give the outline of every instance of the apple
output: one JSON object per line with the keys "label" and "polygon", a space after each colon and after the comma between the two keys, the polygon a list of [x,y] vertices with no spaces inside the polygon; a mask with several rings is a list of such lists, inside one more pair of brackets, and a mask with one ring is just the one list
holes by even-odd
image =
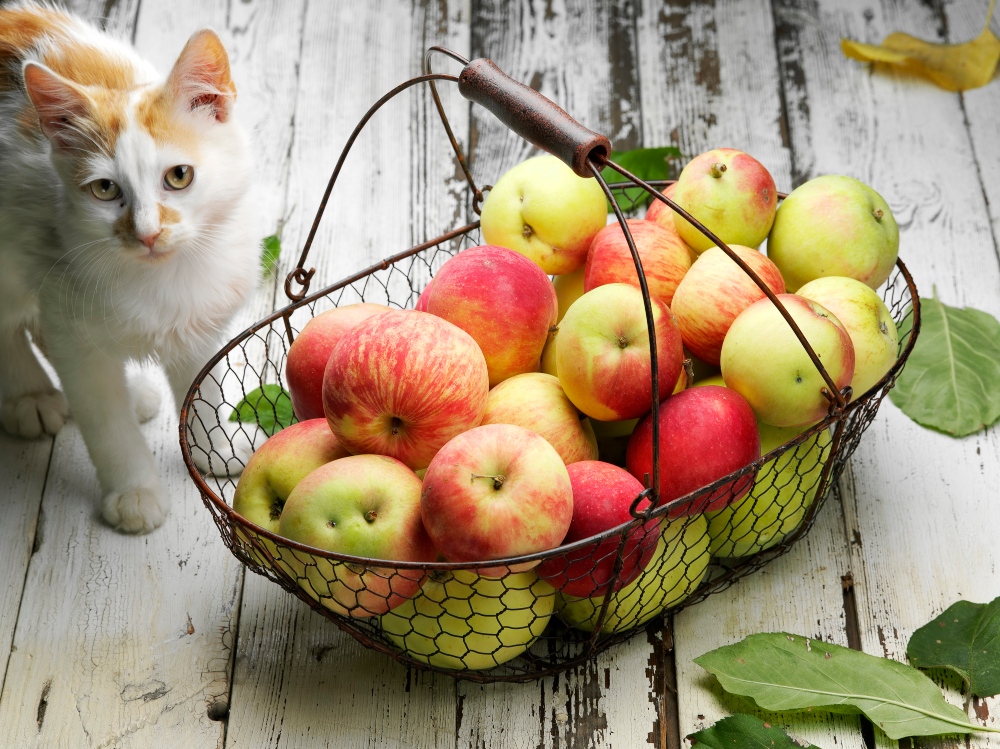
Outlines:
{"label": "apple", "polygon": [[[652,559],[639,576],[620,590],[612,594],[601,630],[605,633],[623,632],[643,625],[665,610],[679,604],[698,588],[705,576],[710,560],[707,524],[703,516],[698,515],[672,520],[660,519],[659,539]],[[557,615],[569,626],[590,632],[596,627],[604,599],[600,596],[581,598],[560,594],[557,598]]]}
{"label": "apple", "polygon": [[345,333],[364,320],[389,309],[384,305],[360,303],[328,310],[310,319],[292,343],[287,353],[286,378],[294,413],[301,421],[324,417],[322,402],[322,386],[323,376],[330,353]]}
{"label": "apple", "polygon": [[[558,546],[569,528],[573,511],[572,489],[567,469],[558,453],[544,438],[520,426],[505,424],[489,424],[459,434],[442,448],[428,466],[423,482],[421,513],[430,538],[446,559],[456,562],[487,560],[531,554]],[[488,575],[503,574],[503,568],[488,568],[479,572]]]}
{"label": "apple", "polygon": [[[422,525],[420,510],[421,481],[412,471],[395,458],[378,455],[355,455],[336,460],[317,468],[301,480],[289,496],[280,518],[279,533],[292,541],[330,552],[373,559],[409,562],[434,562],[438,553]],[[388,567],[365,567],[314,556],[311,564],[290,564],[301,587],[329,609],[341,615],[359,618],[381,615],[417,593],[424,573],[417,569],[399,569]]]}
{"label": "apple", "polygon": [[[832,438],[828,429],[822,429],[798,445],[763,463],[750,494],[719,511],[706,513],[711,555],[724,558],[748,556],[773,547],[782,541],[799,526],[816,497],[823,468],[829,456]],[[783,428],[759,423],[762,454],[770,453],[800,435],[805,429],[801,427]]]}
{"label": "apple", "polygon": [[434,282],[433,277],[420,294],[414,308],[415,311],[426,312],[429,299],[430,292]]}
{"label": "apple", "polygon": [[426,579],[417,595],[381,617],[380,628],[387,638],[408,656],[422,663],[439,668],[471,670],[488,669],[506,662],[523,653],[544,631],[555,605],[555,591],[532,571],[511,574],[499,579],[484,578],[469,570],[433,571]]}
{"label": "apple", "polygon": [[[665,504],[691,493],[753,463],[760,458],[760,442],[753,410],[740,395],[724,387],[703,386],[684,390],[659,405],[659,460],[660,502]],[[668,517],[672,518],[720,509],[746,494],[753,484],[753,473],[748,473],[722,485],[706,496],[702,495],[669,508]],[[652,478],[652,413],[639,422],[629,441],[626,456],[626,467],[630,473],[645,484],[645,476]]]}
{"label": "apple", "polygon": [[526,373],[509,378],[492,389],[489,394],[482,424],[511,424],[523,427],[541,436],[553,446],[566,465],[580,461],[588,461],[597,459],[597,442],[589,419],[582,416],[565,395],[557,377],[542,373]]}
{"label": "apple", "polygon": [[557,324],[551,328],[548,335],[545,346],[543,349],[539,365],[540,372],[554,376],[558,376],[556,361],[556,352],[557,348],[556,341],[559,329]]}
{"label": "apple", "polygon": [[[568,397],[586,415],[604,421],[614,421],[638,417],[650,409],[652,391],[649,337],[642,292],[629,284],[613,283],[594,288],[574,303],[560,324],[556,344],[556,362],[559,379]],[[655,296],[651,296],[658,362],[658,381],[659,397],[664,400],[673,390],[683,369],[684,354],[680,335],[669,307]]]}
{"label": "apple", "polygon": [[[773,179],[765,167],[747,153],[731,148],[719,148],[698,155],[686,165],[679,176],[673,198],[675,202],[703,224],[726,244],[735,244],[755,248],[767,237],[775,218],[777,203],[777,192]],[[691,248],[700,253],[716,245],[698,229],[674,212],[673,219],[679,235]]]}
{"label": "apple", "polygon": [[716,374],[694,383],[693,387],[716,386],[727,387],[721,374]]}
{"label": "apple", "polygon": [[554,156],[546,154],[529,159],[507,171],[490,190],[482,206],[481,219],[482,237],[487,244],[503,246],[518,252],[538,264],[545,273],[557,275],[572,272],[584,264],[591,239],[607,224],[607,202],[602,189],[595,179],[578,177],[570,167]]}
{"label": "apple", "polygon": [[438,317],[423,312],[391,310],[369,318],[344,335],[329,357],[323,383],[323,405],[330,428],[345,447],[354,453],[376,453],[397,458],[414,470],[426,467],[439,448],[456,435],[478,425],[482,420],[489,388],[486,360],[478,345],[465,331]]}
{"label": "apple", "polygon": [[[669,306],[679,283],[693,263],[688,248],[676,235],[668,231],[655,222],[638,219],[630,219],[626,222],[641,261],[649,292]],[[616,222],[603,228],[592,240],[585,267],[585,290],[589,291],[602,285],[613,283],[626,283],[639,288],[639,279],[631,252],[620,224]]]}
{"label": "apple", "polygon": [[599,460],[624,468],[627,444],[632,432],[640,419],[634,419],[606,422],[602,422],[591,418],[591,423],[594,429],[597,440]]}
{"label": "apple", "polygon": [[486,360],[491,387],[514,375],[536,371],[551,327],[556,323],[558,311],[557,293],[548,278],[536,264],[519,254],[503,247],[486,245],[468,249],[449,259],[435,275],[433,293],[428,297],[427,312],[447,320],[468,333],[480,347]]}
{"label": "apple", "polygon": [[[751,304],[766,296],[756,283],[722,249],[713,247],[702,253],[681,281],[671,303],[685,347],[706,364],[718,366],[723,341],[730,326],[737,316]],[[731,244],[731,249],[760,277],[771,291],[777,294],[785,293],[784,282],[776,266],[758,250]]]}
{"label": "apple", "polygon": [[859,180],[847,176],[827,175],[808,180],[788,195],[779,208],[768,240],[767,253],[781,271],[789,290],[794,291],[811,280],[827,276],[841,276],[853,278],[875,289],[887,280],[897,259],[899,240],[898,228],[889,206],[877,192]]}
{"label": "apple", "polygon": [[[279,519],[289,494],[305,476],[320,466],[350,454],[332,433],[325,419],[317,418],[292,424],[271,436],[251,455],[239,479],[232,501],[233,509],[249,521],[273,533],[279,533]],[[263,544],[274,560],[280,555],[268,539],[254,536],[258,544]],[[267,566],[271,564],[266,555],[251,546],[250,553],[260,564]]]}
{"label": "apple", "polygon": [[855,360],[854,373],[851,384],[855,398],[866,392],[884,376],[896,361],[898,353],[898,332],[890,311],[876,292],[860,281],[844,277],[829,276],[810,281],[798,290],[799,295],[820,304],[834,314],[847,330],[854,348]]}
{"label": "apple", "polygon": [[[760,421],[776,426],[789,427],[810,425],[824,418],[829,411],[830,401],[823,394],[827,384],[789,325],[772,302],[765,298],[755,303],[742,312],[733,323],[724,341],[721,356],[722,375],[727,385],[747,399]],[[833,314],[817,303],[792,293],[777,296],[818,356],[838,390],[850,384],[854,370],[854,348],[847,330]]]}
{"label": "apple", "polygon": [[[623,547],[622,564],[616,578],[614,571],[617,553],[622,541],[622,534],[616,534],[604,540],[543,560],[538,569],[539,575],[563,594],[581,597],[604,595],[619,589],[636,578],[652,558],[659,536],[659,518],[654,518],[629,531]],[[645,489],[631,474],[619,467],[595,460],[588,460],[567,465],[573,492],[573,518],[562,545],[586,539],[631,521],[630,505]],[[649,505],[647,500],[639,505],[640,510]]]}
{"label": "apple", "polygon": [[558,312],[557,323],[561,321],[569,307],[580,297],[585,293],[584,285],[586,266],[584,265],[569,273],[556,276],[552,282],[556,292],[558,303]]}

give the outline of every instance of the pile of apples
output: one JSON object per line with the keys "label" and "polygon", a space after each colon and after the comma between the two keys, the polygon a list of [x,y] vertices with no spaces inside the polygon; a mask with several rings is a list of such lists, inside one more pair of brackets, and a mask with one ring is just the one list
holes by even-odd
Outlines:
{"label": "pile of apples", "polygon": [[[604,609],[602,632],[630,630],[684,599],[701,583],[711,558],[748,556],[777,544],[798,526],[812,500],[831,445],[828,430],[817,431],[754,474],[754,462],[822,420],[830,410],[823,379],[777,308],[737,264],[690,223],[656,200],[643,218],[627,221],[648,281],[658,360],[659,413],[651,414],[652,370],[646,311],[633,260],[619,223],[609,223],[605,195],[596,180],[580,178],[554,156],[539,156],[510,169],[492,188],[482,208],[483,245],[460,252],[443,265],[410,311],[360,303],[327,311],[308,322],[288,351],[286,378],[298,422],[273,436],[251,457],[234,495],[234,510],[258,526],[304,545],[360,559],[354,564],[281,549],[262,538],[261,563],[278,565],[325,607],[346,617],[377,617],[384,635],[414,659],[444,668],[489,668],[523,653],[555,614],[572,627],[593,631]],[[899,353],[895,324],[875,289],[886,281],[898,255],[898,231],[889,208],[875,191],[849,176],[819,177],[803,184],[779,205],[774,181],[761,163],[737,149],[715,149],[692,159],[666,194],[724,240],[782,301],[839,388],[864,393],[888,371]],[[593,537],[628,523],[649,504],[641,495],[653,475],[653,418],[659,427],[659,494],[668,511],[599,540]],[[466,566],[425,575],[419,565],[439,560]],[[541,560],[510,560],[574,544]],[[736,472],[712,492],[684,498]]]}

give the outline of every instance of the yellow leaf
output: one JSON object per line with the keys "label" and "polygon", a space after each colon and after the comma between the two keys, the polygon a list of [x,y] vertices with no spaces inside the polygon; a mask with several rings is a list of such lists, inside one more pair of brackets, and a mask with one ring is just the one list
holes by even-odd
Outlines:
{"label": "yellow leaf", "polygon": [[996,1],[991,0],[986,23],[980,35],[973,40],[962,44],[949,45],[931,43],[900,32],[890,34],[881,45],[868,45],[845,39],[841,40],[842,51],[848,57],[864,62],[886,63],[928,78],[942,88],[951,91],[962,91],[986,85],[993,78],[1000,56],[1000,41],[989,27]]}

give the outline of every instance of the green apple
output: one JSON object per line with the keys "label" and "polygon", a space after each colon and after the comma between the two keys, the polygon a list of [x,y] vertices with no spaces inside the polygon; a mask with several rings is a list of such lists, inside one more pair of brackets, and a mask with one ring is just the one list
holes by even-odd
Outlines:
{"label": "green apple", "polygon": [[[288,539],[321,550],[370,559],[410,562],[433,562],[439,556],[423,525],[420,512],[422,483],[415,473],[395,458],[379,455],[353,455],[323,465],[302,479],[289,496],[280,519],[279,532]],[[299,552],[283,567],[308,594],[332,611],[345,616],[361,618],[379,615],[399,605],[416,593],[423,575],[420,570],[361,565],[332,561],[324,557]]]}
{"label": "green apple", "polygon": [[[660,537],[653,558],[638,577],[611,596],[602,630],[604,634],[624,631],[643,625],[664,610],[680,603],[700,585],[710,562],[709,543],[706,519],[700,515],[660,521]],[[568,625],[586,631],[593,631],[603,603],[603,597],[577,598],[560,594],[557,609],[558,616]]]}
{"label": "green apple", "polygon": [[[798,527],[815,498],[823,468],[829,456],[832,439],[829,430],[823,429],[800,444],[765,463],[760,470],[750,493],[733,504],[719,511],[706,513],[711,555],[724,558],[749,556],[777,545]],[[761,441],[761,452],[765,455],[795,438],[807,428],[800,427],[784,428],[758,423]]]}
{"label": "green apple", "polygon": [[789,291],[793,292],[803,285],[817,278],[829,276],[843,276],[856,279],[875,289],[887,280],[897,259],[899,240],[898,228],[888,205],[875,190],[853,177],[829,175],[809,180],[790,193],[778,209],[768,241],[767,254],[781,271]]}
{"label": "green apple", "polygon": [[[816,423],[828,414],[830,402],[822,392],[829,387],[796,335],[773,303],[767,297],[749,306],[733,322],[724,340],[721,353],[721,370],[726,385],[740,394],[749,402],[759,421],[781,427],[803,426]],[[854,370],[854,348],[847,330],[833,314],[817,303],[794,294],[782,294],[777,296],[821,361],[839,391],[850,384]]]}
{"label": "green apple", "polygon": [[578,177],[570,167],[553,155],[542,155],[527,160],[507,171],[490,190],[482,206],[481,231],[485,243],[509,248],[533,260],[547,273],[557,275],[571,272],[584,265],[591,240],[607,223],[607,203],[604,193],[595,179]]}
{"label": "green apple", "polygon": [[801,287],[797,293],[820,304],[832,312],[848,331],[855,350],[855,369],[851,384],[855,398],[866,392],[884,376],[896,361],[898,353],[898,332],[890,312],[878,294],[862,282],[846,277],[830,276],[813,280]]}
{"label": "green apple", "polygon": [[477,670],[491,668],[506,662],[523,653],[544,631],[555,605],[555,590],[533,571],[511,574],[499,579],[486,578],[465,570],[431,572],[415,596],[380,618],[381,630],[399,649],[417,661],[440,668]]}
{"label": "green apple", "polygon": [[[733,148],[719,148],[698,155],[685,166],[678,179],[673,197],[674,201],[726,243],[755,248],[766,238],[774,220],[777,203],[777,193],[773,179],[765,167],[748,154]],[[672,217],[679,235],[692,249],[699,253],[715,246],[714,242],[678,214],[673,213]]]}

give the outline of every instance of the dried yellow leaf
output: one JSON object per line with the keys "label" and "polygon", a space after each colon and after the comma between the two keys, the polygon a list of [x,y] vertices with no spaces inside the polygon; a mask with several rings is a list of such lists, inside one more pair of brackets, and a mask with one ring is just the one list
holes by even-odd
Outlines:
{"label": "dried yellow leaf", "polygon": [[864,62],[886,63],[928,78],[940,87],[950,91],[962,91],[983,86],[992,81],[1000,56],[1000,41],[990,28],[990,24],[996,0],[991,0],[986,23],[980,35],[973,40],[962,44],[934,44],[900,32],[890,34],[881,45],[869,45],[846,39],[841,40],[842,51],[848,57]]}

